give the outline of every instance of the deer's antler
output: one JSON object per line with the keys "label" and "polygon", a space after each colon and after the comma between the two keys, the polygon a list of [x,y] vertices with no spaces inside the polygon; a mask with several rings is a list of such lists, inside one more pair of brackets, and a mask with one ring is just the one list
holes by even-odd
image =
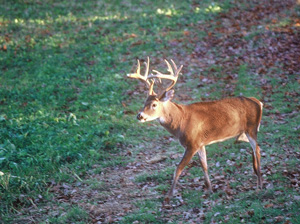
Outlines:
{"label": "deer's antler", "polygon": [[135,73],[127,74],[127,77],[134,79],[137,79],[141,81],[146,84],[149,88],[149,95],[155,95],[155,92],[153,90],[154,80],[149,81],[148,79],[149,69],[149,57],[147,57],[147,62],[144,62],[145,66],[146,64],[146,69],[144,75],[141,75],[140,72],[140,62],[141,61],[137,60],[137,68]]}
{"label": "deer's antler", "polygon": [[[172,66],[166,59],[165,61],[167,65],[169,74],[164,74],[156,70],[152,70],[155,74],[150,74],[149,76],[149,57],[147,57],[147,62],[144,62],[145,66],[146,64],[146,69],[144,75],[140,75],[140,62],[138,59],[137,62],[138,62],[136,71],[135,73],[127,74],[127,77],[140,80],[141,81],[146,84],[149,88],[149,90],[148,94],[151,95],[156,95],[156,94],[153,89],[154,83],[156,82],[162,90],[158,95],[158,99],[159,98],[166,92],[173,88],[173,87],[176,83],[180,72],[183,66],[182,64],[178,69],[175,63],[171,58],[171,60]],[[164,90],[162,87],[162,83],[161,79],[167,79],[172,81]]]}
{"label": "deer's antler", "polygon": [[161,82],[161,79],[167,79],[172,81],[169,86],[168,86],[160,93],[158,98],[160,98],[163,93],[168,91],[173,88],[173,87],[176,83],[180,72],[183,66],[182,64],[178,69],[174,61],[171,58],[171,60],[173,67],[171,65],[166,59],[165,61],[167,65],[168,69],[168,72],[169,70],[170,74],[164,74],[156,70],[152,70],[157,74],[152,74],[148,76],[148,79],[158,79],[159,82]]}

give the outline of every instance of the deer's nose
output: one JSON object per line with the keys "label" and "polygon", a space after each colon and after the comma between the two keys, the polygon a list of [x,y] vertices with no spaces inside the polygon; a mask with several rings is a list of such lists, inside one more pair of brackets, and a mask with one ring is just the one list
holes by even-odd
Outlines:
{"label": "deer's nose", "polygon": [[142,120],[143,119],[142,112],[139,112],[137,116],[138,121],[139,120]]}

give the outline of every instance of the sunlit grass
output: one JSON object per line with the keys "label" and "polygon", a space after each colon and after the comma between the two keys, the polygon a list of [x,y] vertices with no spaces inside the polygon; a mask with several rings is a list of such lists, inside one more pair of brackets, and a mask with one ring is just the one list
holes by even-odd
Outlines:
{"label": "sunlit grass", "polygon": [[218,4],[214,3],[213,3],[205,9],[206,12],[210,12],[215,13],[222,11],[222,9]]}
{"label": "sunlit grass", "polygon": [[159,8],[156,10],[157,14],[163,15],[170,16],[178,15],[179,14],[179,10],[178,12],[174,7],[174,5],[170,5],[169,8]]}
{"label": "sunlit grass", "polygon": [[202,12],[211,13],[218,13],[222,11],[222,9],[220,5],[216,3],[211,3],[210,5],[204,8],[196,7],[194,10],[195,13],[204,13]]}
{"label": "sunlit grass", "polygon": [[[135,115],[144,101],[144,97],[136,93],[136,84],[124,79],[125,74],[131,70],[137,58],[142,59],[149,55],[157,65],[165,57],[176,57],[182,61],[195,50],[195,43],[200,44],[210,30],[199,30],[199,25],[211,20],[220,12],[225,13],[232,1],[218,1],[214,3],[208,0],[199,2],[189,1],[177,1],[173,2],[157,1],[141,3],[137,1],[38,1],[29,0],[24,2],[7,1],[0,9],[0,58],[1,64],[0,87],[0,187],[1,198],[0,213],[8,223],[16,223],[15,219],[26,215],[22,209],[33,205],[35,199],[41,195],[45,203],[54,203],[47,200],[49,185],[81,182],[93,174],[100,174],[109,168],[125,166],[137,157],[121,154],[134,148],[133,155],[137,154],[144,149],[136,146],[144,142],[148,143],[167,134],[157,123],[150,125],[137,125]],[[297,115],[294,121],[280,126],[262,127],[262,133],[273,133],[266,136],[272,147],[267,152],[276,152],[282,146],[273,140],[285,133],[292,145],[297,145]],[[294,110],[294,105],[288,107],[286,92],[294,93],[297,89],[297,82],[287,83],[285,87],[278,84],[282,81],[274,78],[267,79],[274,86],[278,86],[274,92],[272,105],[274,114],[278,110],[284,114]],[[124,222],[145,221],[166,223],[157,216],[162,214],[159,209],[161,205],[160,198],[139,204],[140,210],[124,218]],[[239,76],[233,93],[262,96],[256,90],[255,76],[251,76],[251,65],[243,64],[231,70]],[[162,195],[168,190],[175,166],[171,166],[160,171],[155,170],[151,173],[143,173],[135,178],[135,183],[146,183],[151,180],[157,184],[154,188]],[[218,99],[222,97],[221,88],[225,88],[225,84],[220,82],[206,85],[200,88],[195,80],[185,75],[185,87],[195,93],[190,95],[196,100],[200,98]],[[56,205],[60,208],[69,210],[60,217],[50,217],[52,214],[40,214],[41,220],[33,220],[38,223],[47,219],[54,223],[89,221],[87,211],[80,207]],[[215,155],[219,155],[229,148],[237,154],[240,150],[239,146],[232,147],[231,142],[208,147],[209,164],[215,166]],[[202,192],[194,190],[184,192],[184,198],[191,201],[190,205],[182,206],[179,210],[187,210],[200,204]],[[222,76],[222,64],[204,68],[203,75],[217,79]],[[207,216],[213,218],[216,212],[221,209],[220,215],[215,220],[225,221],[220,216],[226,213],[225,207],[214,207]],[[201,169],[197,167],[189,170],[191,177],[203,177]],[[247,205],[240,202],[233,203],[232,209],[241,207],[235,214],[246,210]],[[90,189],[99,190],[106,186],[96,182],[90,182]],[[183,150],[177,143],[173,142],[168,150]],[[229,157],[225,155],[217,160],[225,164]],[[282,178],[280,174],[269,176],[270,180]],[[183,184],[190,183],[190,176],[185,176]],[[291,167],[297,165],[297,159],[289,161]],[[190,71],[189,63],[193,66],[193,62],[187,62],[186,72]],[[172,164],[178,162],[170,159],[164,162]],[[267,126],[274,121],[270,118],[263,120],[269,122]],[[192,73],[198,72],[199,67],[195,67]],[[211,197],[216,200],[218,192]],[[241,184],[231,184],[233,188]],[[294,130],[288,134],[291,126]],[[251,164],[245,169],[250,170]],[[156,214],[148,213],[155,210]],[[234,173],[234,167],[229,169]],[[179,95],[184,91],[178,90]],[[263,140],[265,136],[258,136]]]}

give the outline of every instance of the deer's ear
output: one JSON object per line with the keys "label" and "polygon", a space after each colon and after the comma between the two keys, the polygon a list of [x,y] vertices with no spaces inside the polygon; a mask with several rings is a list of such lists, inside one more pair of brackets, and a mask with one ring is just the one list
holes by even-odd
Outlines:
{"label": "deer's ear", "polygon": [[172,100],[174,96],[174,90],[172,89],[166,92],[161,96],[160,101],[164,102]]}

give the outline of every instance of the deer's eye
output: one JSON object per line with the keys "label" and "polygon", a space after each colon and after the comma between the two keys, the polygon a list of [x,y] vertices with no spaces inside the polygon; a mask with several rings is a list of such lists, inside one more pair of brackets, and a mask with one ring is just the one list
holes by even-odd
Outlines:
{"label": "deer's eye", "polygon": [[157,103],[153,103],[152,106],[154,108],[158,107],[157,106]]}

